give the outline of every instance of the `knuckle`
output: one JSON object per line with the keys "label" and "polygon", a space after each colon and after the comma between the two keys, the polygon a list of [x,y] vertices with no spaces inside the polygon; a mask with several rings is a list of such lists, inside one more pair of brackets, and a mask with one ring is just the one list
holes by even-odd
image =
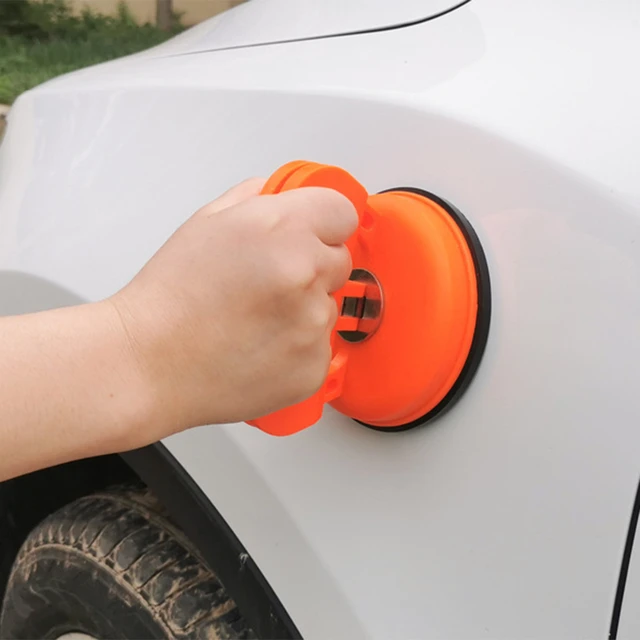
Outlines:
{"label": "knuckle", "polygon": [[282,226],[283,223],[284,213],[282,209],[275,207],[264,207],[259,213],[256,221],[259,231],[263,234],[271,234]]}
{"label": "knuckle", "polygon": [[337,305],[327,296],[326,301],[311,300],[303,306],[295,324],[295,328],[292,332],[291,341],[293,346],[300,356],[313,357],[318,349],[330,349],[329,335],[328,331],[337,318]]}
{"label": "knuckle", "polygon": [[337,290],[344,286],[349,277],[352,270],[352,261],[350,252],[345,246],[340,247],[327,247],[325,253],[322,258],[322,264],[321,271],[325,274],[329,293],[333,293]]}
{"label": "knuckle", "polygon": [[285,294],[294,293],[298,293],[309,289],[318,276],[317,270],[313,263],[305,256],[296,256],[294,253],[289,255],[279,255],[276,266],[277,280],[279,290]]}
{"label": "knuckle", "polygon": [[328,316],[328,325],[332,330],[335,326],[339,315],[338,306],[333,298],[331,298],[329,307]]}
{"label": "knuckle", "polygon": [[336,248],[338,253],[337,252],[336,268],[339,273],[340,277],[344,277],[345,281],[351,273],[353,267],[352,258],[350,251],[348,250],[346,246]]}
{"label": "knuckle", "polygon": [[325,303],[316,305],[311,309],[308,320],[308,326],[317,333],[323,335],[329,325],[331,318],[331,306]]}
{"label": "knuckle", "polygon": [[344,194],[332,189],[326,189],[325,199],[326,206],[330,206],[339,214],[340,218],[345,220],[351,224],[357,225],[358,221],[358,216],[354,205]]}
{"label": "knuckle", "polygon": [[355,215],[355,208],[349,199],[344,195],[333,188],[316,186],[310,186],[302,188],[296,189],[279,194],[279,197],[285,196],[281,202],[283,210],[296,219],[306,215],[314,215],[319,212],[323,212],[328,209],[343,212],[348,216],[350,212]]}
{"label": "knuckle", "polygon": [[305,198],[305,194],[297,194],[306,189],[296,189],[291,191],[287,191],[273,195],[263,196],[266,207],[270,213],[272,222],[278,227],[283,228],[296,228],[301,226],[308,217],[310,206],[309,201]]}
{"label": "knuckle", "polygon": [[335,189],[327,187],[316,186],[318,187],[307,187],[304,191],[306,196],[318,205],[325,207],[327,206],[342,207],[349,207],[353,208],[347,197]]}

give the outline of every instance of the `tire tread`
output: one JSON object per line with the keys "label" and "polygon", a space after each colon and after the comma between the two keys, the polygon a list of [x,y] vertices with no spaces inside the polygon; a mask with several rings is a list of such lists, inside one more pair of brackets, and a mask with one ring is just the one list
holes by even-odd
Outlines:
{"label": "tire tread", "polygon": [[[50,515],[33,530],[24,543],[15,561],[7,592],[4,610],[19,608],[20,602],[12,602],[12,583],[26,581],[47,548],[62,547],[70,553],[81,554],[91,566],[88,571],[102,570],[109,573],[110,579],[125,585],[131,597],[131,603],[140,602],[166,632],[166,637],[175,639],[202,638],[208,640],[255,637],[244,621],[237,608],[214,573],[207,567],[184,534],[173,524],[152,494],[146,489],[120,487],[81,498]],[[52,606],[44,591],[38,594],[45,606]]]}

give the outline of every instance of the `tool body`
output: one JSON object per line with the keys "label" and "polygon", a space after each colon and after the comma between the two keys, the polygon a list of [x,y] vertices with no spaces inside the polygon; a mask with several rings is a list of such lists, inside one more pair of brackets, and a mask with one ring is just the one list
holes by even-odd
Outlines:
{"label": "tool body", "polygon": [[372,195],[352,176],[342,168],[297,160],[284,165],[269,178],[263,189],[264,194],[274,194],[290,189],[317,186],[333,188],[351,200],[359,215],[359,227],[346,244],[352,256],[353,270],[348,283],[334,295],[340,313],[331,337],[333,357],[327,377],[321,389],[307,400],[248,423],[272,435],[289,435],[313,425],[321,418],[325,404],[367,426],[385,430],[403,430],[427,422],[453,404],[470,382],[479,364],[488,335],[490,312],[490,286],[487,264],[478,238],[467,220],[450,205],[432,194],[418,189],[400,188]]}

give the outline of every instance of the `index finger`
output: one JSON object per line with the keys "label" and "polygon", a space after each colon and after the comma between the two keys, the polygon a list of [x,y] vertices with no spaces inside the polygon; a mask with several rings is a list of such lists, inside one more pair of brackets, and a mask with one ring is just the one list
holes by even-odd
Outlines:
{"label": "index finger", "polygon": [[321,187],[303,187],[276,194],[282,201],[288,201],[287,205],[297,208],[306,215],[311,224],[313,230],[321,241],[330,246],[336,246],[344,244],[353,234],[357,229],[359,222],[358,214],[352,202],[345,196],[333,189]]}
{"label": "index finger", "polygon": [[258,177],[252,177],[237,184],[203,207],[198,212],[199,215],[204,215],[209,216],[217,214],[223,210],[240,203],[250,198],[259,194],[266,180]]}

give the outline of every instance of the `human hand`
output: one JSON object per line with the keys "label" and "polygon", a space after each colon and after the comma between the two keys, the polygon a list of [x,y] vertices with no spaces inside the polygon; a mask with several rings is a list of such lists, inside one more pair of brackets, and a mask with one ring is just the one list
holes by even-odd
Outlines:
{"label": "human hand", "polygon": [[131,353],[147,386],[152,390],[157,438],[192,426],[251,420],[307,398],[320,388],[327,374],[331,357],[330,334],[337,318],[337,306],[331,294],[346,284],[352,266],[349,253],[344,244],[357,228],[357,215],[351,202],[333,189],[303,188],[272,195],[258,195],[264,181],[256,179],[245,181],[195,213],[152,258],[130,284],[106,301],[119,313]]}

